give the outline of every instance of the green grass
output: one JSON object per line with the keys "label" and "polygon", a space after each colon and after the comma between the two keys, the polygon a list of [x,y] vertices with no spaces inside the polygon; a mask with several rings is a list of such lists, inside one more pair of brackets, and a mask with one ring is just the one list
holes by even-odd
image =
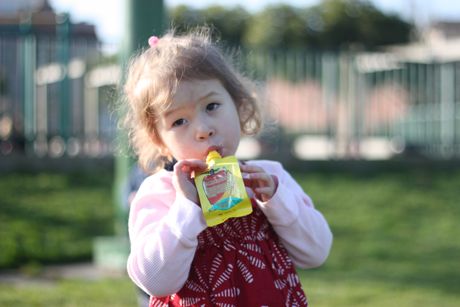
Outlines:
{"label": "green grass", "polygon": [[40,307],[45,306],[68,307],[83,306],[81,307],[106,306],[113,306],[117,307],[130,306],[137,306],[135,289],[132,283],[127,279],[114,279],[112,278],[93,281],[69,280],[31,282],[20,285],[12,285],[0,283],[0,306],[9,306],[13,307],[26,306]]}
{"label": "green grass", "polygon": [[334,235],[334,245],[327,263],[319,269],[301,272],[303,284],[314,306],[413,306],[425,305],[444,306],[458,306],[460,302],[460,243],[457,239],[460,235],[460,172],[430,171],[415,170],[407,173],[385,173],[357,177],[350,174],[302,175],[296,176],[315,201],[316,206],[322,211],[329,221]]}
{"label": "green grass", "polygon": [[37,263],[47,263],[64,262],[89,259],[92,253],[92,237],[100,235],[112,234],[114,226],[112,220],[114,210],[111,187],[112,178],[110,172],[94,174],[9,174],[0,176],[0,243],[0,269]]}
{"label": "green grass", "polygon": [[[415,169],[410,171],[359,175],[346,173],[328,173],[294,174],[303,187],[313,198],[316,206],[327,218],[334,234],[334,243],[330,256],[325,265],[317,269],[300,271],[302,282],[312,306],[460,306],[460,195],[460,171],[434,171]],[[0,177],[0,227],[2,231],[0,243],[0,259],[4,254],[5,248],[18,242],[3,236],[15,234],[17,238],[22,236],[22,254],[35,249],[27,246],[26,234],[35,233],[41,227],[60,234],[48,246],[51,259],[83,259],[87,258],[91,236],[110,233],[113,208],[108,202],[111,197],[110,187],[111,181],[110,174],[94,177],[55,175],[34,175],[17,174]],[[92,281],[70,280],[56,280],[43,284],[28,283],[20,285],[0,283],[0,306],[135,306],[136,291],[127,277],[116,279],[104,279]],[[69,238],[77,240],[85,252],[65,245]],[[65,253],[52,250],[57,247],[64,247]],[[45,235],[32,234],[32,239]],[[47,254],[42,251],[37,261]],[[41,243],[33,243],[37,249]],[[18,254],[18,246],[12,250]]]}

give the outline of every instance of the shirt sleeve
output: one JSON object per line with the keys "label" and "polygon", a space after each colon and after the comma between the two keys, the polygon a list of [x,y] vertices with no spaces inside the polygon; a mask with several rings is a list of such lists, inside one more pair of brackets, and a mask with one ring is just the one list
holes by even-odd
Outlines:
{"label": "shirt sleeve", "polygon": [[158,297],[170,295],[179,291],[187,280],[192,261],[198,245],[198,235],[206,226],[200,207],[186,198],[176,198],[174,190],[169,179],[164,174],[151,176],[145,180],[132,203],[129,219],[129,233],[131,245],[131,249],[127,264],[127,271],[129,276],[142,290],[151,295]]}
{"label": "shirt sleeve", "polygon": [[324,263],[329,254],[332,243],[332,233],[326,220],[320,212],[316,210],[310,197],[304,192],[300,186],[283,168],[278,162],[260,161],[259,166],[269,173],[277,177],[278,181],[278,186],[276,192],[270,200],[265,202],[256,199],[257,204],[264,213],[278,235],[282,244],[286,248],[294,263],[297,267],[304,268],[311,268],[319,266]]}

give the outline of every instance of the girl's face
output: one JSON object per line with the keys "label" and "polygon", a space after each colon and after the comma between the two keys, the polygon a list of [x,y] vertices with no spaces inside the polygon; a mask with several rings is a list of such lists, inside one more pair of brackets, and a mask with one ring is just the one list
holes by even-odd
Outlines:
{"label": "girl's face", "polygon": [[159,145],[161,154],[165,156],[172,156],[178,160],[189,159],[196,159],[205,160],[209,151],[216,150],[223,156],[234,155],[239,143],[241,130],[239,118],[235,103],[227,91],[217,79],[203,80],[180,81],[171,105],[161,116],[157,125],[158,133],[162,141]]}

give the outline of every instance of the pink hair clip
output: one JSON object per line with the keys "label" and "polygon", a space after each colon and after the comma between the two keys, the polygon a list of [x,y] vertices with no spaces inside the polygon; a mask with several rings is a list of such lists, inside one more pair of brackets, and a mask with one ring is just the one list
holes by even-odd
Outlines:
{"label": "pink hair clip", "polygon": [[153,48],[154,47],[156,46],[159,40],[160,39],[156,36],[151,36],[150,38],[149,36],[148,42],[149,46]]}

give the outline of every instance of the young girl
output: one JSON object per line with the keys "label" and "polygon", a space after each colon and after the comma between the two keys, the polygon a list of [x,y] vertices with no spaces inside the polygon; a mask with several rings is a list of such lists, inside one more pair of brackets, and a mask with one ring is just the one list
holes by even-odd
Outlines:
{"label": "young girl", "polygon": [[196,188],[192,179],[194,171],[202,171],[206,168],[205,159],[209,151],[216,150],[223,156],[235,155],[242,134],[255,134],[261,127],[260,113],[255,99],[238,74],[227,64],[218,48],[210,42],[209,34],[204,31],[180,36],[170,33],[160,38],[150,37],[148,48],[131,62],[125,86],[125,93],[129,108],[126,122],[129,126],[132,142],[142,166],[156,165],[157,172],[145,179],[131,205],[129,224],[131,250],[127,266],[129,276],[142,289],[151,295],[149,306],[307,306],[307,300],[294,267],[309,268],[320,266],[327,257],[331,246],[332,236],[328,224],[301,188],[279,163],[270,161],[253,161],[241,162],[241,168],[253,207],[253,213],[243,217],[230,219],[215,227],[207,227],[201,210]]}

